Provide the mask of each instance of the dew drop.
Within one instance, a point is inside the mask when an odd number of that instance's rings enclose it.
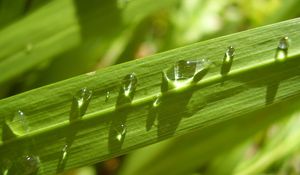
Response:
[[[65,160],[67,156],[68,152],[68,147],[70,147],[66,144],[62,150],[62,160]]]
[[[201,59],[203,60],[189,61],[181,60],[177,62],[169,69],[165,71],[163,71],[163,83],[167,82],[168,86],[167,89],[162,88],[162,91],[167,90],[171,88],[178,88],[186,86],[192,84],[190,83],[195,83],[202,79],[207,73],[209,68],[211,64],[211,62],[206,59]]]
[[[14,114],[15,115],[11,118],[6,120],[6,123],[7,125],[15,135],[23,135],[29,132],[30,129],[28,124],[27,117],[23,111],[19,110]]]
[[[110,97],[110,92],[108,91],[107,90],[105,98],[105,102],[109,102],[108,101]]]
[[[161,103],[161,98],[158,96],[157,96],[152,105],[154,108],[158,107]]]
[[[289,38],[286,36],[282,38],[279,41],[279,43],[277,47],[275,55],[275,59],[278,61],[283,61],[287,58],[288,54],[289,42]]]
[[[115,135],[115,139],[120,142],[124,139],[127,131],[127,127],[123,124],[120,124],[120,125],[114,128],[116,133]]]
[[[56,169],[57,173],[58,173],[63,171],[65,167],[67,161],[69,146],[68,144],[65,144],[62,150],[62,153],[58,163],[57,170]]]
[[[152,104],[149,109],[149,113],[146,121],[146,129],[147,131],[151,130],[152,126],[157,126],[157,118],[159,114],[159,108],[162,102],[161,96],[157,95],[154,100]]]
[[[24,169],[23,173],[27,175],[31,174],[39,172],[38,171],[40,162],[39,157],[30,155],[27,155],[23,157],[22,156],[21,163],[23,165]]]
[[[21,156],[21,157],[16,159],[13,164],[7,171],[7,175],[33,175],[37,174],[40,168],[40,160],[38,156],[32,155],[24,155],[26,156]]]
[[[92,91],[86,88],[83,88],[77,92],[73,97],[73,99],[70,114],[70,122],[80,119],[85,113],[86,111],[92,96]]]
[[[226,51],[224,55],[223,62],[221,69],[221,74],[223,75],[228,74],[231,68],[232,63],[234,58],[235,51],[234,47],[230,46],[229,46]]]
[[[136,89],[137,83],[137,78],[135,74],[133,73],[126,75],[122,81],[122,83],[121,92],[123,96],[130,99],[131,100],[132,100]]]
[[[225,53],[225,57],[224,61],[228,62],[232,61],[234,56],[235,50],[232,46],[229,46],[226,52]]]

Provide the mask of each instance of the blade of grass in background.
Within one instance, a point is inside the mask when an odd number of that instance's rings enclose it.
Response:
[[[284,160],[292,156],[292,153],[299,152],[300,144],[299,140],[300,136],[299,128],[299,124],[300,116],[299,118],[299,112],[294,114],[290,120],[282,127],[280,129],[276,135],[272,139],[268,140],[264,146],[251,158],[247,160],[240,162],[232,173],[237,174],[257,174],[265,172],[263,171],[268,171],[268,168],[272,170],[272,166],[276,163]]]
[[[55,60],[48,69],[41,72],[42,76],[37,78],[37,74],[28,78],[34,78],[28,81],[34,82],[37,81],[35,87],[89,71],[95,67],[95,63],[100,59],[99,56],[104,53],[109,48],[115,37],[121,34],[122,28],[132,25],[134,26],[143,18],[153,12],[175,1],[173,0],[167,3],[163,1],[149,6],[149,10],[136,14],[135,12],[142,7],[144,8],[145,1],[131,2],[124,7],[118,7],[117,1],[105,1],[100,4],[98,0],[94,0],[88,3],[82,0],[56,0],[45,4],[20,20],[4,28],[0,32],[0,46],[2,50],[0,57],[0,67],[2,74],[0,78],[0,85],[33,69],[39,70],[49,66],[50,60]],[[18,4],[18,6],[24,8],[25,4]],[[133,30],[135,27],[130,27],[126,30]],[[127,19],[136,18],[135,22]],[[70,60],[73,64],[69,64]],[[12,65],[15,69],[11,69]],[[43,78],[47,75],[47,79]],[[126,44],[126,39],[123,43]]]
[[[30,15],[18,21],[7,27],[3,28],[0,32],[0,46],[3,50],[0,54],[0,67],[2,76],[0,78],[0,83],[2,84],[15,77],[40,64],[46,64],[54,56],[65,50],[72,48],[79,44],[81,39],[80,30],[76,16],[76,12],[72,1],[68,0],[63,0],[61,1],[51,1],[40,8]],[[65,20],[60,20],[63,16]],[[14,69],[10,68],[14,66]]]

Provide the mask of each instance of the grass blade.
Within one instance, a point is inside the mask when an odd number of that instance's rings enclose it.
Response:
[[[7,118],[11,118],[15,111],[21,110],[29,117],[25,120],[29,127],[28,134],[18,135],[17,139],[0,144],[0,153],[3,157],[12,159],[30,151],[39,156],[44,174],[52,174],[56,172],[58,161],[62,155],[62,151],[67,141],[71,146],[68,150],[68,160],[64,169],[95,163],[177,135],[186,134],[198,129],[210,126],[260,110],[266,107],[266,99],[271,82],[275,81],[279,83],[277,91],[272,104],[283,104],[288,101],[298,99],[299,91],[299,71],[300,39],[299,35],[300,19],[295,19],[198,43],[159,54],[140,60],[133,61],[76,77],[14,96],[0,101],[1,124]],[[194,85],[171,90],[161,95],[161,71],[171,67],[175,62],[183,59],[188,60],[193,60],[207,58],[214,64],[204,78]],[[93,94],[85,115],[78,121],[70,123],[68,122],[73,96],[84,87],[92,90]],[[163,96],[163,102],[157,117],[158,127],[146,128],[150,109],[158,94]],[[226,49],[230,45],[234,46],[236,51],[231,70],[225,77],[220,75],[220,69]],[[279,40],[284,36],[288,36],[292,41],[286,60],[279,62],[274,57]],[[124,77],[128,78],[128,74],[136,75],[137,83],[128,82]],[[106,97],[108,91],[110,95],[108,101]],[[137,91],[127,90],[133,88]]]

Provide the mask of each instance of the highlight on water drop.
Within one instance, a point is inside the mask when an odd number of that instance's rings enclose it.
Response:
[[[230,46],[229,46],[226,51],[223,58],[223,61],[221,69],[221,75],[225,75],[229,73],[232,65],[235,53],[235,51],[234,47]]]
[[[288,54],[289,43],[289,39],[286,35],[285,37],[283,37],[280,39],[276,50],[275,57],[276,60],[282,62],[280,61],[284,61],[287,58]]]
[[[196,83],[202,79],[207,73],[210,67],[211,63],[209,60],[205,59],[200,59],[202,60],[181,60],[176,62],[171,68],[164,71],[163,72],[163,77],[162,90],[163,92],[168,90],[171,89],[175,88],[175,89],[187,86],[193,83]]]

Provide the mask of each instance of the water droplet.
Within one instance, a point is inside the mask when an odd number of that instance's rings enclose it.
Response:
[[[158,96],[157,96],[152,105],[154,108],[158,107],[161,103],[161,98]]]
[[[121,88],[122,95],[131,100],[132,100],[136,89],[137,83],[137,78],[135,74],[133,73],[126,75],[123,80],[122,83],[122,90]]]
[[[15,135],[23,135],[29,132],[30,129],[27,121],[27,117],[24,113],[23,111],[19,110],[14,114],[15,115],[11,118],[6,120],[6,123],[7,125]]]
[[[284,37],[280,39],[279,42],[277,49],[276,48],[275,59],[278,61],[283,61],[287,58],[288,54],[289,43],[289,39],[288,37]]]
[[[105,102],[109,102],[108,101],[110,97],[110,92],[108,90],[106,93]]]
[[[85,113],[86,111],[92,96],[92,91],[86,88],[83,88],[77,92],[73,98],[70,114],[70,122],[80,119]]]
[[[147,131],[151,130],[152,126],[157,126],[157,119],[159,112],[159,108],[162,102],[161,98],[163,97],[157,96],[156,96],[152,104],[149,109],[149,113],[146,121],[146,129]]]
[[[28,175],[34,173],[38,172],[40,162],[39,157],[31,155],[27,155],[23,157],[22,157],[20,162],[24,169],[23,173]]]
[[[167,90],[171,88],[178,88],[189,85],[192,83],[195,83],[202,79],[207,73],[209,68],[211,64],[211,62],[205,59],[201,59],[203,60],[189,61],[181,60],[177,62],[169,69],[163,72],[163,83],[167,82],[168,85],[166,89],[162,87],[162,91]],[[170,85],[172,86],[170,88],[169,84]]]
[[[226,51],[224,55],[223,62],[221,69],[221,74],[223,75],[228,74],[231,68],[232,63],[234,58],[235,50],[232,46],[229,46]]]
[[[33,175],[37,174],[40,168],[40,160],[38,156],[32,155],[24,155],[26,156],[21,156],[21,157],[16,159],[11,167],[7,170],[7,174],[10,175],[21,175],[19,174],[26,175]]]
[[[67,144],[65,144],[62,150],[62,153],[60,158],[59,161],[56,172],[59,173],[63,171],[65,167],[67,161],[69,149],[69,145]]]
[[[62,150],[62,160],[65,160],[67,156],[68,152],[68,145],[66,144]]]
[[[115,135],[115,139],[120,142],[124,139],[127,131],[127,127],[123,124],[120,124],[120,125],[114,128],[116,133]]]

